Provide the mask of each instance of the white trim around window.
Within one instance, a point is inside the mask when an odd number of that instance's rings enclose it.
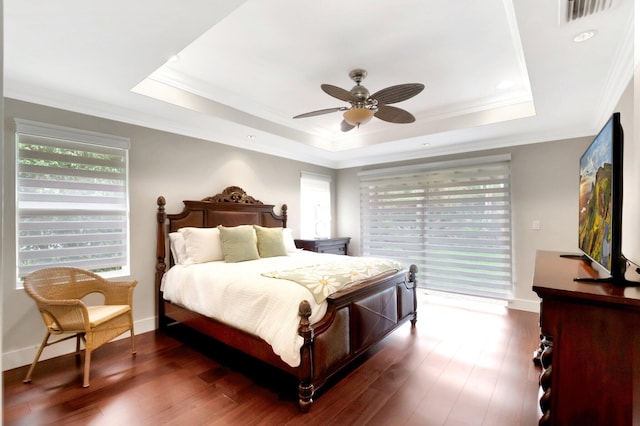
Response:
[[[332,227],[331,218],[331,176],[302,171],[300,179],[300,196],[301,218],[300,238],[305,239],[312,239],[327,238],[331,237],[331,231]]]
[[[74,266],[94,271],[106,276],[120,276],[129,274],[129,206],[128,183],[128,155],[129,139],[121,137],[20,119],[16,119],[16,186],[17,274],[18,280],[34,270],[57,265]]]

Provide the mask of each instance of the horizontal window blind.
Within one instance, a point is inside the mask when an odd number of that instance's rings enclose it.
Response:
[[[408,170],[369,172],[360,176],[361,188],[362,255],[391,257],[408,265],[414,263],[418,266],[418,285],[425,288],[507,300],[512,294],[512,261],[510,189],[510,161],[503,161],[430,169],[413,168]]]
[[[128,189],[127,180],[128,153],[120,138],[115,138],[113,146],[109,146],[107,134],[97,144],[48,136],[51,126],[41,127],[31,122],[25,125],[20,121],[17,133],[17,193],[18,279],[38,269],[53,266],[73,266],[97,272],[103,275],[124,275],[129,273]],[[65,128],[64,137],[74,138],[73,132]],[[78,139],[86,139],[79,132]]]

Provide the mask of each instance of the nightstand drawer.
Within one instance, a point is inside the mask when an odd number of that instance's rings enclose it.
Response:
[[[296,247],[320,253],[326,253],[344,255],[348,255],[348,246],[350,241],[350,237],[343,237],[341,238],[313,239],[314,240],[298,239],[295,240]]]

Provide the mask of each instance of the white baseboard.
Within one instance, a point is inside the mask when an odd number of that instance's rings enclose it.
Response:
[[[3,371],[31,364],[36,354],[39,347],[39,343],[36,345],[8,352],[2,353],[2,367]],[[70,340],[45,348],[40,358],[40,361],[75,352],[75,338]],[[134,330],[136,334],[139,334],[155,330],[156,328],[156,316],[142,320],[134,321]],[[117,340],[130,337],[128,331],[113,340]],[[44,327],[42,336],[44,338]]]
[[[526,299],[513,299],[508,302],[508,308],[513,309],[531,312],[538,313],[540,312],[540,301],[534,301]]]

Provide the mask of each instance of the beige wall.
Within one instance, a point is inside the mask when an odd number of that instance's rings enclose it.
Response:
[[[3,194],[4,182],[4,177],[0,175],[0,241],[4,241],[4,235],[3,233],[5,217],[4,210],[4,198]],[[4,117],[4,88],[3,81],[4,59],[3,55],[0,55],[0,117]],[[2,0],[0,0],[0,45],[3,45],[3,15],[4,5]],[[3,271],[5,270],[4,259],[4,247],[0,246],[0,280],[3,276]],[[4,135],[0,133],[0,153],[4,152]],[[4,300],[3,295],[3,289],[0,287],[0,303]],[[0,371],[4,371],[4,366],[1,356],[0,359]],[[4,353],[2,340],[0,340],[0,354]],[[0,329],[3,329],[3,322],[2,315],[0,315]],[[3,401],[3,387],[0,391],[0,401]],[[0,403],[0,411],[2,411],[3,403]]]
[[[134,311],[137,333],[155,328],[155,297],[154,290],[156,214],[156,199],[160,194],[166,197],[168,214],[181,211],[183,199],[200,199],[217,193],[229,185],[239,185],[251,195],[268,204],[275,204],[279,214],[282,202],[288,204],[289,224],[296,236],[299,225],[299,179],[301,170],[335,176],[333,170],[223,145],[41,106],[7,99],[5,111],[5,139],[13,142],[15,129],[14,117],[105,133],[130,138],[130,173],[131,277],[139,281],[134,294]],[[3,157],[3,176],[5,183],[5,224],[2,242],[5,266],[3,276],[3,368],[8,369],[30,363],[43,336],[44,329],[35,306],[22,290],[15,289],[15,268],[6,266],[15,265],[14,184],[14,143],[7,143]],[[45,358],[70,350],[62,344],[45,349]]]

